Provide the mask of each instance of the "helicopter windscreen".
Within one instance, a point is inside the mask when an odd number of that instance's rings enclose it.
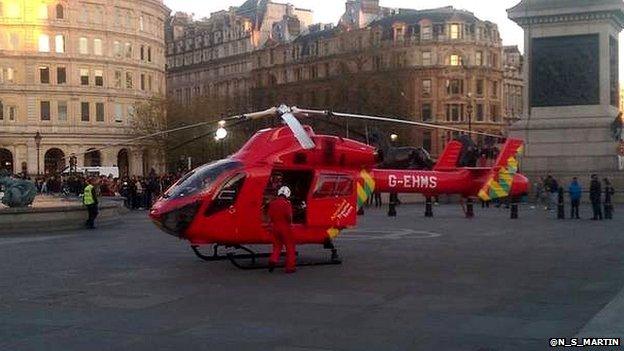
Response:
[[[162,196],[166,199],[173,198],[179,198],[194,194],[207,189],[224,173],[228,171],[238,169],[243,167],[241,162],[230,160],[222,160],[202,166],[188,173],[183,177]]]

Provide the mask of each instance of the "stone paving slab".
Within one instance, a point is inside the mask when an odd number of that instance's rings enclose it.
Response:
[[[345,263],[340,266],[304,268],[294,275],[261,271],[239,271],[227,262],[207,263],[196,259],[187,244],[159,231],[146,219],[146,212],[135,212],[120,218],[118,225],[93,231],[47,232],[46,228],[25,236],[0,238],[0,277],[0,350],[291,350],[295,351],[360,350],[548,350],[548,338],[581,335],[604,337],[624,331],[624,281],[622,217],[610,222],[555,220],[552,213],[522,208],[520,220],[510,221],[508,210],[476,208],[477,218],[470,220],[463,218],[459,206],[436,206],[434,219],[424,219],[422,205],[399,206],[399,218],[388,219],[383,211],[369,210],[357,229],[346,232],[337,242]],[[311,257],[324,254],[319,247],[303,247],[300,254]]]

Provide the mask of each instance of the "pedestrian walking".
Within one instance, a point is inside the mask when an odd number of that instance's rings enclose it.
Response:
[[[606,178],[603,179],[605,189],[604,190],[604,215],[605,219],[613,219],[613,209],[612,198],[615,193],[615,191],[611,184],[611,182]]]
[[[602,196],[601,184],[598,178],[595,174],[591,176],[590,193],[590,198],[593,212],[593,216],[592,220],[602,220],[603,216],[601,206],[601,194]]]
[[[571,204],[571,210],[570,219],[580,219],[579,212],[579,208],[580,202],[582,195],[582,188],[578,181],[577,177],[574,177],[570,185],[569,186],[568,191],[570,196]]]
[[[558,195],[559,185],[556,179],[552,175],[548,175],[546,179],[544,184],[544,188],[548,195],[548,202],[547,209],[552,210],[557,205]]]
[[[83,192],[83,204],[86,206],[88,214],[88,218],[86,222],[86,228],[91,229],[95,229],[95,220],[98,214],[98,200],[96,192],[94,185],[95,181],[93,178],[89,178]]]
[[[292,191],[286,186],[282,186],[277,193],[277,197],[270,202],[268,206],[268,214],[270,222],[270,229],[273,236],[273,248],[272,253],[269,259],[269,271],[272,271],[279,262],[282,250],[285,245],[286,255],[285,273],[294,273],[296,270],[296,252],[295,239],[293,235],[292,228],[293,211],[291,202],[289,200]]]

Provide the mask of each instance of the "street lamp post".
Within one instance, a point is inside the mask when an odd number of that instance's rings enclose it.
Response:
[[[468,128],[469,132],[472,132],[472,118],[473,108],[472,97],[472,93],[468,93],[468,98],[469,100],[467,108],[468,122]]]
[[[39,131],[37,131],[34,137],[37,150],[37,175],[40,175],[40,151],[41,141],[43,137]]]

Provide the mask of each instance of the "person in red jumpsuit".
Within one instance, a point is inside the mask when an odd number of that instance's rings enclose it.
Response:
[[[269,271],[273,271],[274,267],[278,264],[281,254],[283,245],[286,247],[286,258],[285,273],[294,273],[296,270],[296,253],[295,242],[292,230],[292,221],[293,213],[292,206],[289,200],[291,193],[289,187],[283,186],[278,191],[278,197],[272,200],[268,206],[268,214],[270,221],[270,226],[273,237],[273,250],[269,260]]]

